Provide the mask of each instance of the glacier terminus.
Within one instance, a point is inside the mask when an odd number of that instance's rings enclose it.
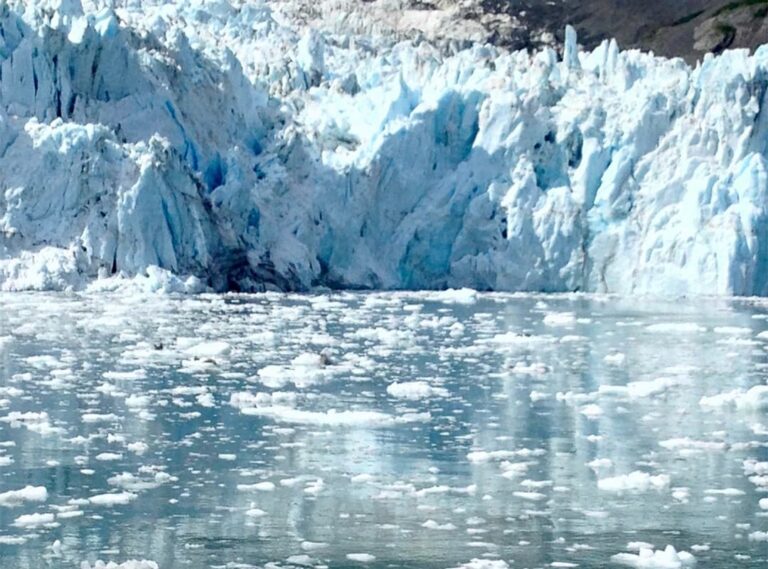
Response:
[[[432,289],[468,287],[479,290],[684,295],[768,295],[768,229],[766,190],[768,49],[724,51],[695,65],[638,51],[622,51],[613,40],[585,53],[570,28],[563,51],[512,52],[479,42],[435,41],[420,34],[389,34],[299,23],[278,2],[199,0],[170,3],[151,0],[12,0],[0,6],[0,290],[70,290],[117,287],[127,282],[162,290],[307,290],[317,287],[368,289]]]

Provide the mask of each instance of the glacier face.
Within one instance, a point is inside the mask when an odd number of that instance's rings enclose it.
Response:
[[[156,0],[15,0],[0,7],[0,289],[76,289],[114,275],[143,279],[170,290],[338,287],[367,288],[425,288],[468,287],[485,290],[574,291],[656,294],[768,294],[768,220],[766,216],[768,120],[763,111],[768,83],[768,49],[726,52],[695,67],[605,43],[591,53],[580,52],[570,32],[562,58],[548,48],[533,55],[476,44],[462,50],[449,42],[323,31],[288,17],[277,1],[191,0],[169,4]]]

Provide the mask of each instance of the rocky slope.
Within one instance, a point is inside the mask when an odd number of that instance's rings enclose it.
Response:
[[[575,27],[584,46],[591,50],[604,40],[616,39],[623,48],[636,48],[669,57],[680,56],[693,63],[708,53],[718,53],[727,48],[755,48],[768,41],[768,0],[430,0],[290,0],[275,3],[276,10],[296,21],[307,23],[331,32],[377,33],[409,37],[419,33],[434,41],[482,41],[517,49],[538,49],[544,46],[562,47],[564,28],[569,24]]]

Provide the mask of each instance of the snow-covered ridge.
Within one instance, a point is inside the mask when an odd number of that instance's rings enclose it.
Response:
[[[763,107],[768,77],[768,50],[727,52],[692,69],[683,62],[620,49],[612,42],[581,54],[571,33],[562,59],[550,49],[531,55],[478,44],[460,51],[416,39],[398,42],[382,37],[316,31],[271,9],[281,3],[198,0],[170,3],[142,0],[42,0],[3,3],[0,13],[0,289],[74,289],[110,275],[135,276],[168,289],[304,289],[313,286],[396,288],[470,287],[475,289],[681,294],[768,294],[765,154],[768,135]]]

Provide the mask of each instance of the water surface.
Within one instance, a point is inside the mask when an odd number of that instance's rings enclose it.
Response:
[[[185,297],[52,294],[0,294],[0,564],[3,568],[78,567],[81,561],[153,559],[164,569],[222,567],[306,566],[447,569],[478,559],[502,561],[512,567],[614,567],[611,557],[636,542],[691,551],[700,567],[764,568],[768,562],[768,511],[759,505],[768,495],[768,394],[753,387],[766,385],[768,305],[751,300],[711,300],[664,302],[588,297],[411,293],[339,295],[278,295]],[[45,501],[2,499],[2,494],[29,486],[46,488]]]

